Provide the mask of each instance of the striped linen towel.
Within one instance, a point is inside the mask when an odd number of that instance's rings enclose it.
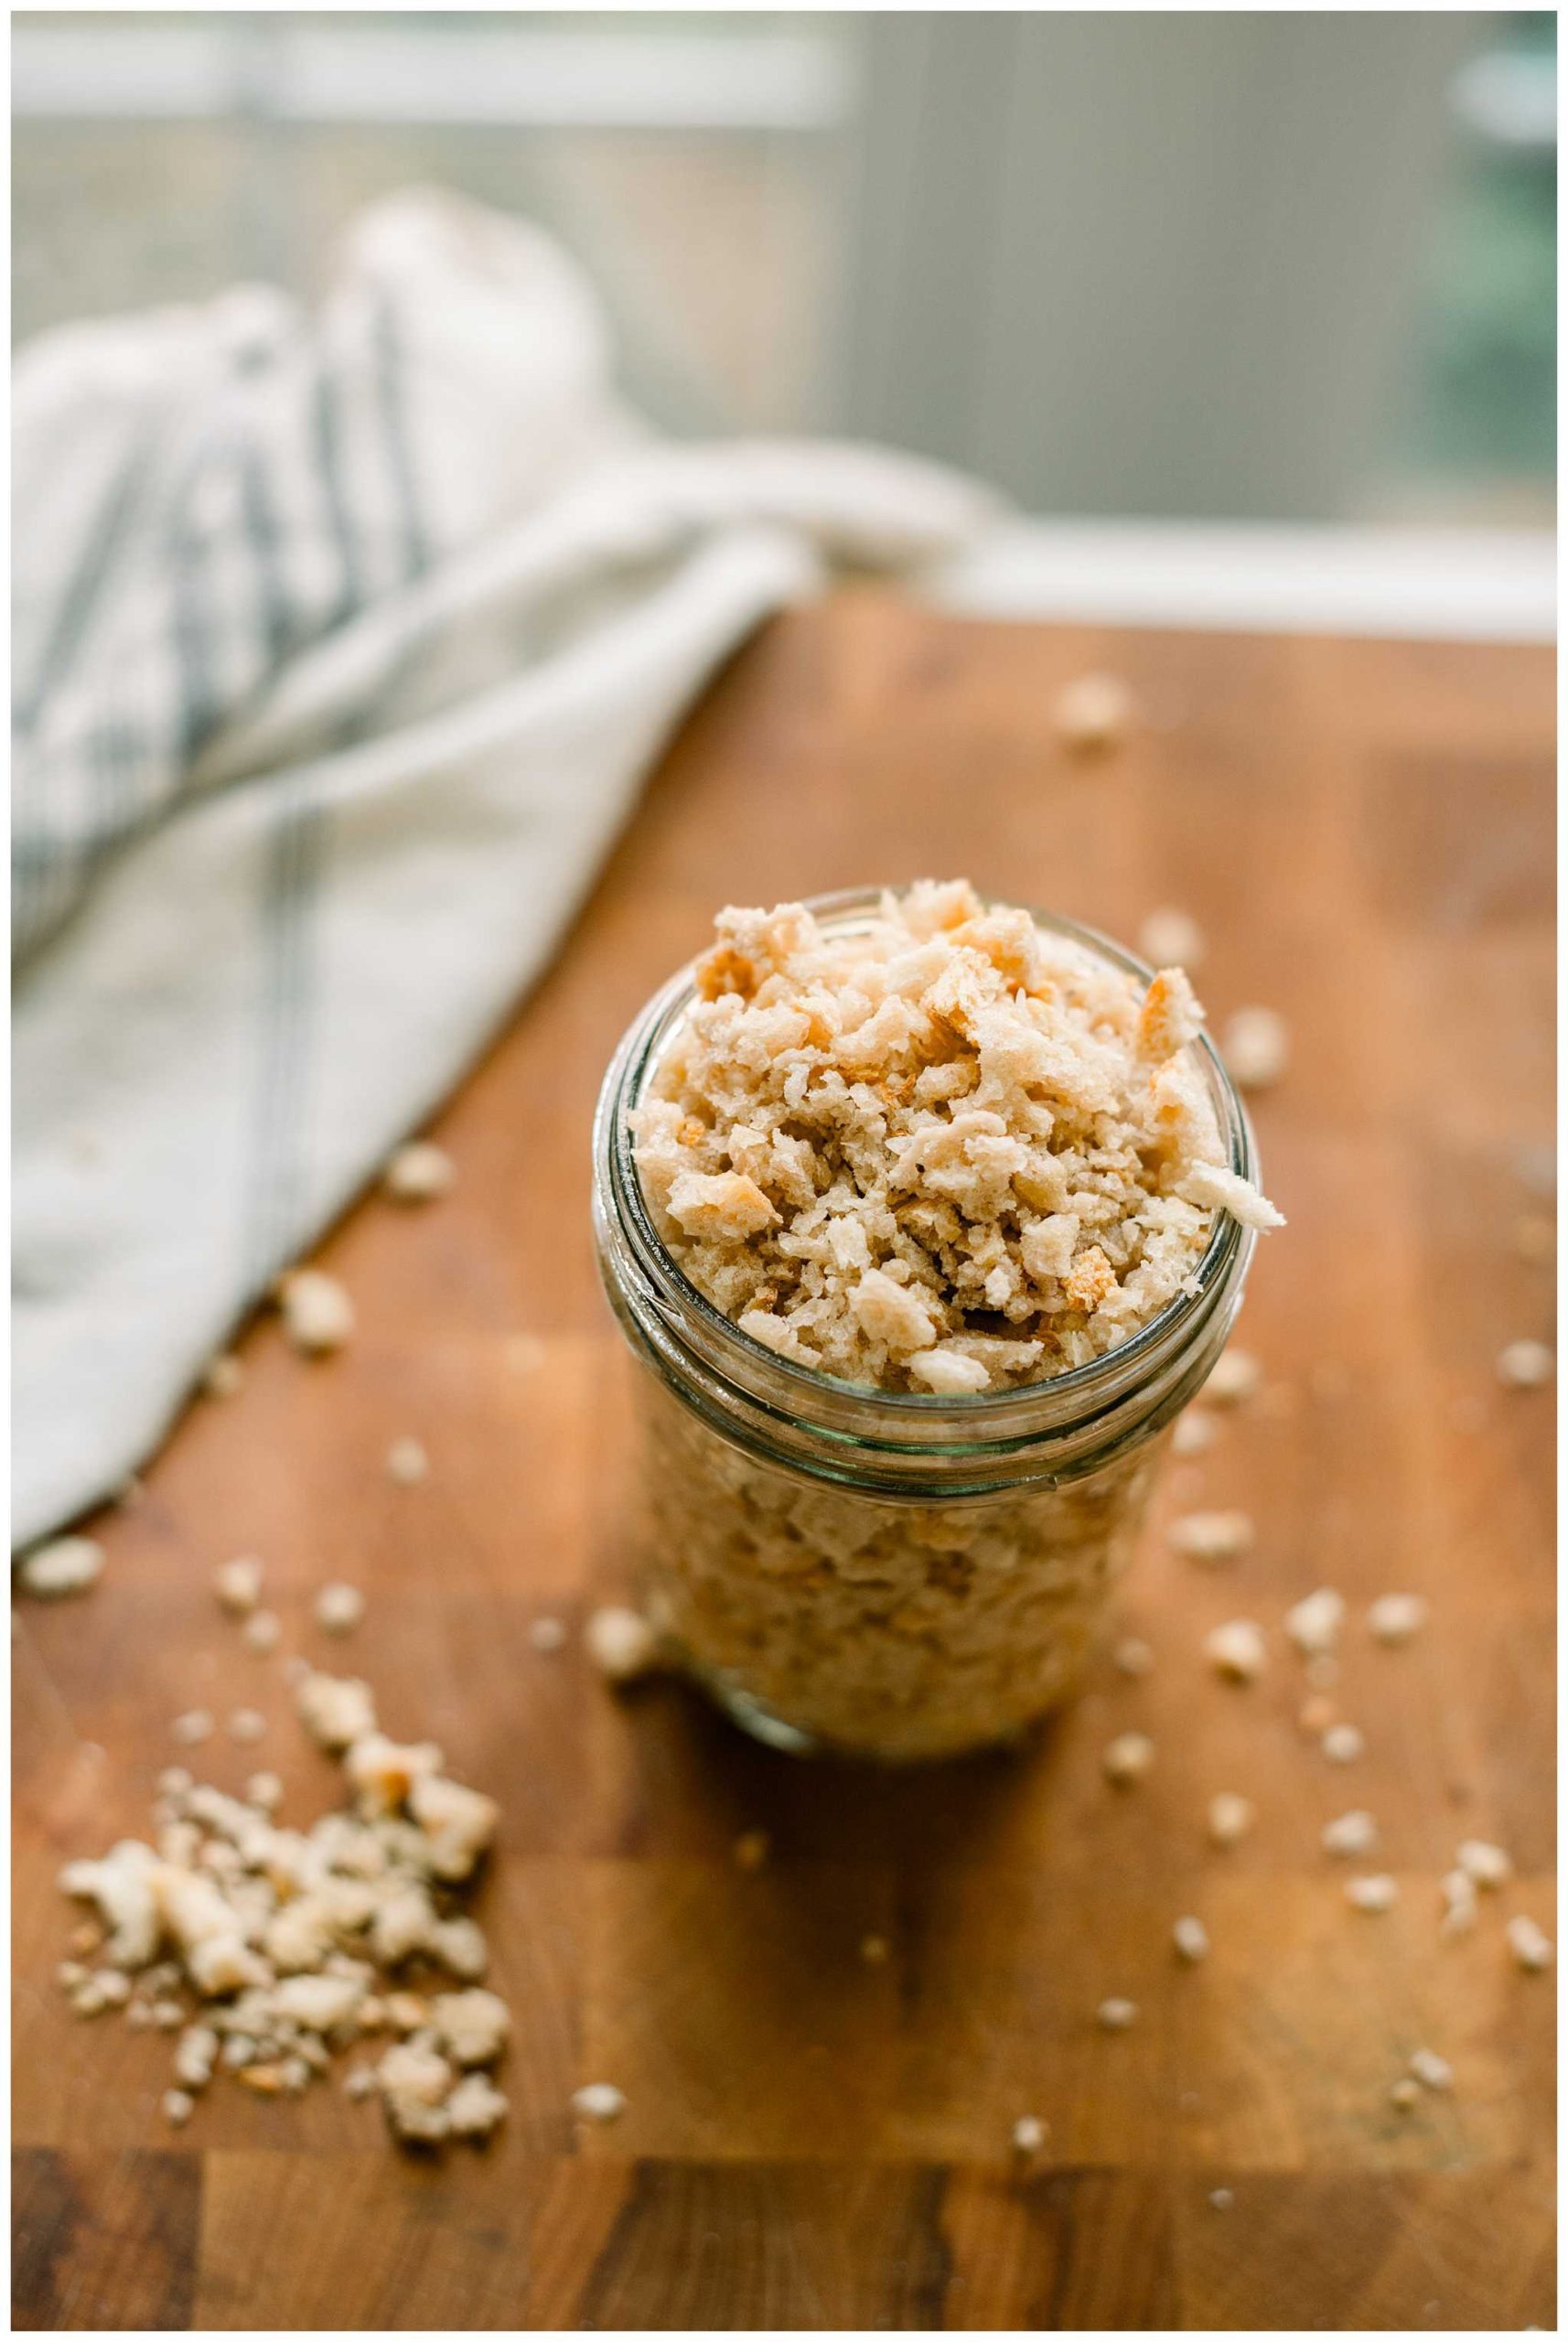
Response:
[[[616,397],[598,306],[573,263],[540,232],[444,195],[411,190],[360,217],[317,315],[265,288],[242,287],[207,306],[61,328],[21,354],[14,389],[14,1545],[25,1545],[102,1497],[147,1456],[233,1323],[442,1097],[553,949],[671,728],[717,664],[770,610],[818,586],[833,559],[908,571],[958,549],[990,516],[989,500],[951,474],[865,448],[758,442],[684,447],[660,441]]]

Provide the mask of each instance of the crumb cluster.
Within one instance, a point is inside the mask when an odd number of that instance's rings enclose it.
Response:
[[[121,2009],[128,2025],[177,2034],[164,2115],[175,2126],[189,2121],[199,2095],[220,2071],[261,2095],[296,2095],[332,2072],[337,2057],[375,2043],[381,2055],[350,2068],[344,2085],[352,2097],[379,2095],[395,2136],[425,2143],[487,2136],[506,2115],[508,2102],[489,2077],[510,2031],[506,2002],[480,1984],[489,1960],[485,1936],[460,1903],[491,1842],[499,1814],[492,1799],[446,1776],[441,1749],[429,1743],[398,1745],[380,1731],[368,1686],[306,1669],[295,1685],[297,1712],[308,1733],[339,1759],[350,1800],[300,1830],[278,1821],[283,1787],[274,1774],[256,1774],[238,1799],[173,1767],[161,1775],[150,1841],[121,1840],[102,1859],[72,1861],[59,1875],[62,1890],[94,1906],[99,1922],[76,1945],[87,1957],[62,1962],[59,1981],[80,2015]],[[235,1563],[219,1591],[238,1590]]]
[[[1005,1388],[1071,1370],[1126,1341],[1191,1286],[1219,1212],[1260,1228],[1280,1224],[1273,1206],[1228,1169],[1208,1085],[1191,1049],[1203,1015],[1180,968],[1165,968],[1145,987],[1100,955],[1040,929],[1026,910],[988,907],[962,882],[918,884],[852,929],[823,927],[800,905],[720,912],[715,944],[697,965],[697,1000],[664,1051],[634,1120],[639,1169],[661,1236],[691,1281],[746,1334],[784,1358],[863,1385],[949,1394]]]

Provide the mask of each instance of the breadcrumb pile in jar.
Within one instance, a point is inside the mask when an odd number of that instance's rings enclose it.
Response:
[[[776,1739],[903,1756],[938,1754],[1011,1735],[1071,1690],[1133,1545],[1165,1426],[1208,1370],[1233,1316],[1254,1231],[1280,1222],[1256,1186],[1245,1117],[1201,1031],[1202,1013],[1179,969],[1151,972],[1087,931],[980,897],[962,881],[822,904],[721,911],[713,947],[644,1012],[610,1069],[596,1143],[596,1206],[607,1290],[643,1363],[648,1592],[675,1648],[742,1720]]]

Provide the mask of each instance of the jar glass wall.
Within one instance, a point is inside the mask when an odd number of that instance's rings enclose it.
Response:
[[[628,1120],[694,996],[690,969],[650,1002],[625,1038],[604,1084],[595,1132],[595,1215],[602,1276],[620,1325],[639,1361],[644,1597],[678,1660],[750,1729],[783,1746],[832,1748],[890,1759],[940,1756],[1012,1737],[1074,1691],[1103,1621],[1110,1590],[1132,1556],[1168,1425],[1209,1373],[1235,1317],[1253,1237],[1221,1213],[1189,1288],[1132,1339],[1073,1371],[1005,1390],[940,1397],[854,1385],[782,1359],[739,1331],[684,1276],[657,1233],[640,1187]],[[1234,1171],[1251,1180],[1257,1173],[1246,1119],[1213,1050],[1194,1043]],[[1150,972],[1121,949],[1070,923],[1036,913],[1038,923],[1146,982]],[[869,919],[880,898],[868,892],[809,905],[824,924]]]

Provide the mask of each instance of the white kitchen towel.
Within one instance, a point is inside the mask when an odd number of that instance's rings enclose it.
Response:
[[[616,397],[600,311],[574,263],[541,232],[438,193],[409,191],[360,216],[314,317],[274,291],[245,286],[205,306],[61,328],[21,354],[15,376],[14,1545],[25,1545],[103,1496],[155,1448],[205,1361],[281,1267],[296,1258],[451,1085],[554,948],[671,727],[720,661],[773,608],[818,586],[834,559],[908,571],[951,553],[991,517],[990,500],[950,473],[865,448],[755,442],[683,447],[658,440]]]

